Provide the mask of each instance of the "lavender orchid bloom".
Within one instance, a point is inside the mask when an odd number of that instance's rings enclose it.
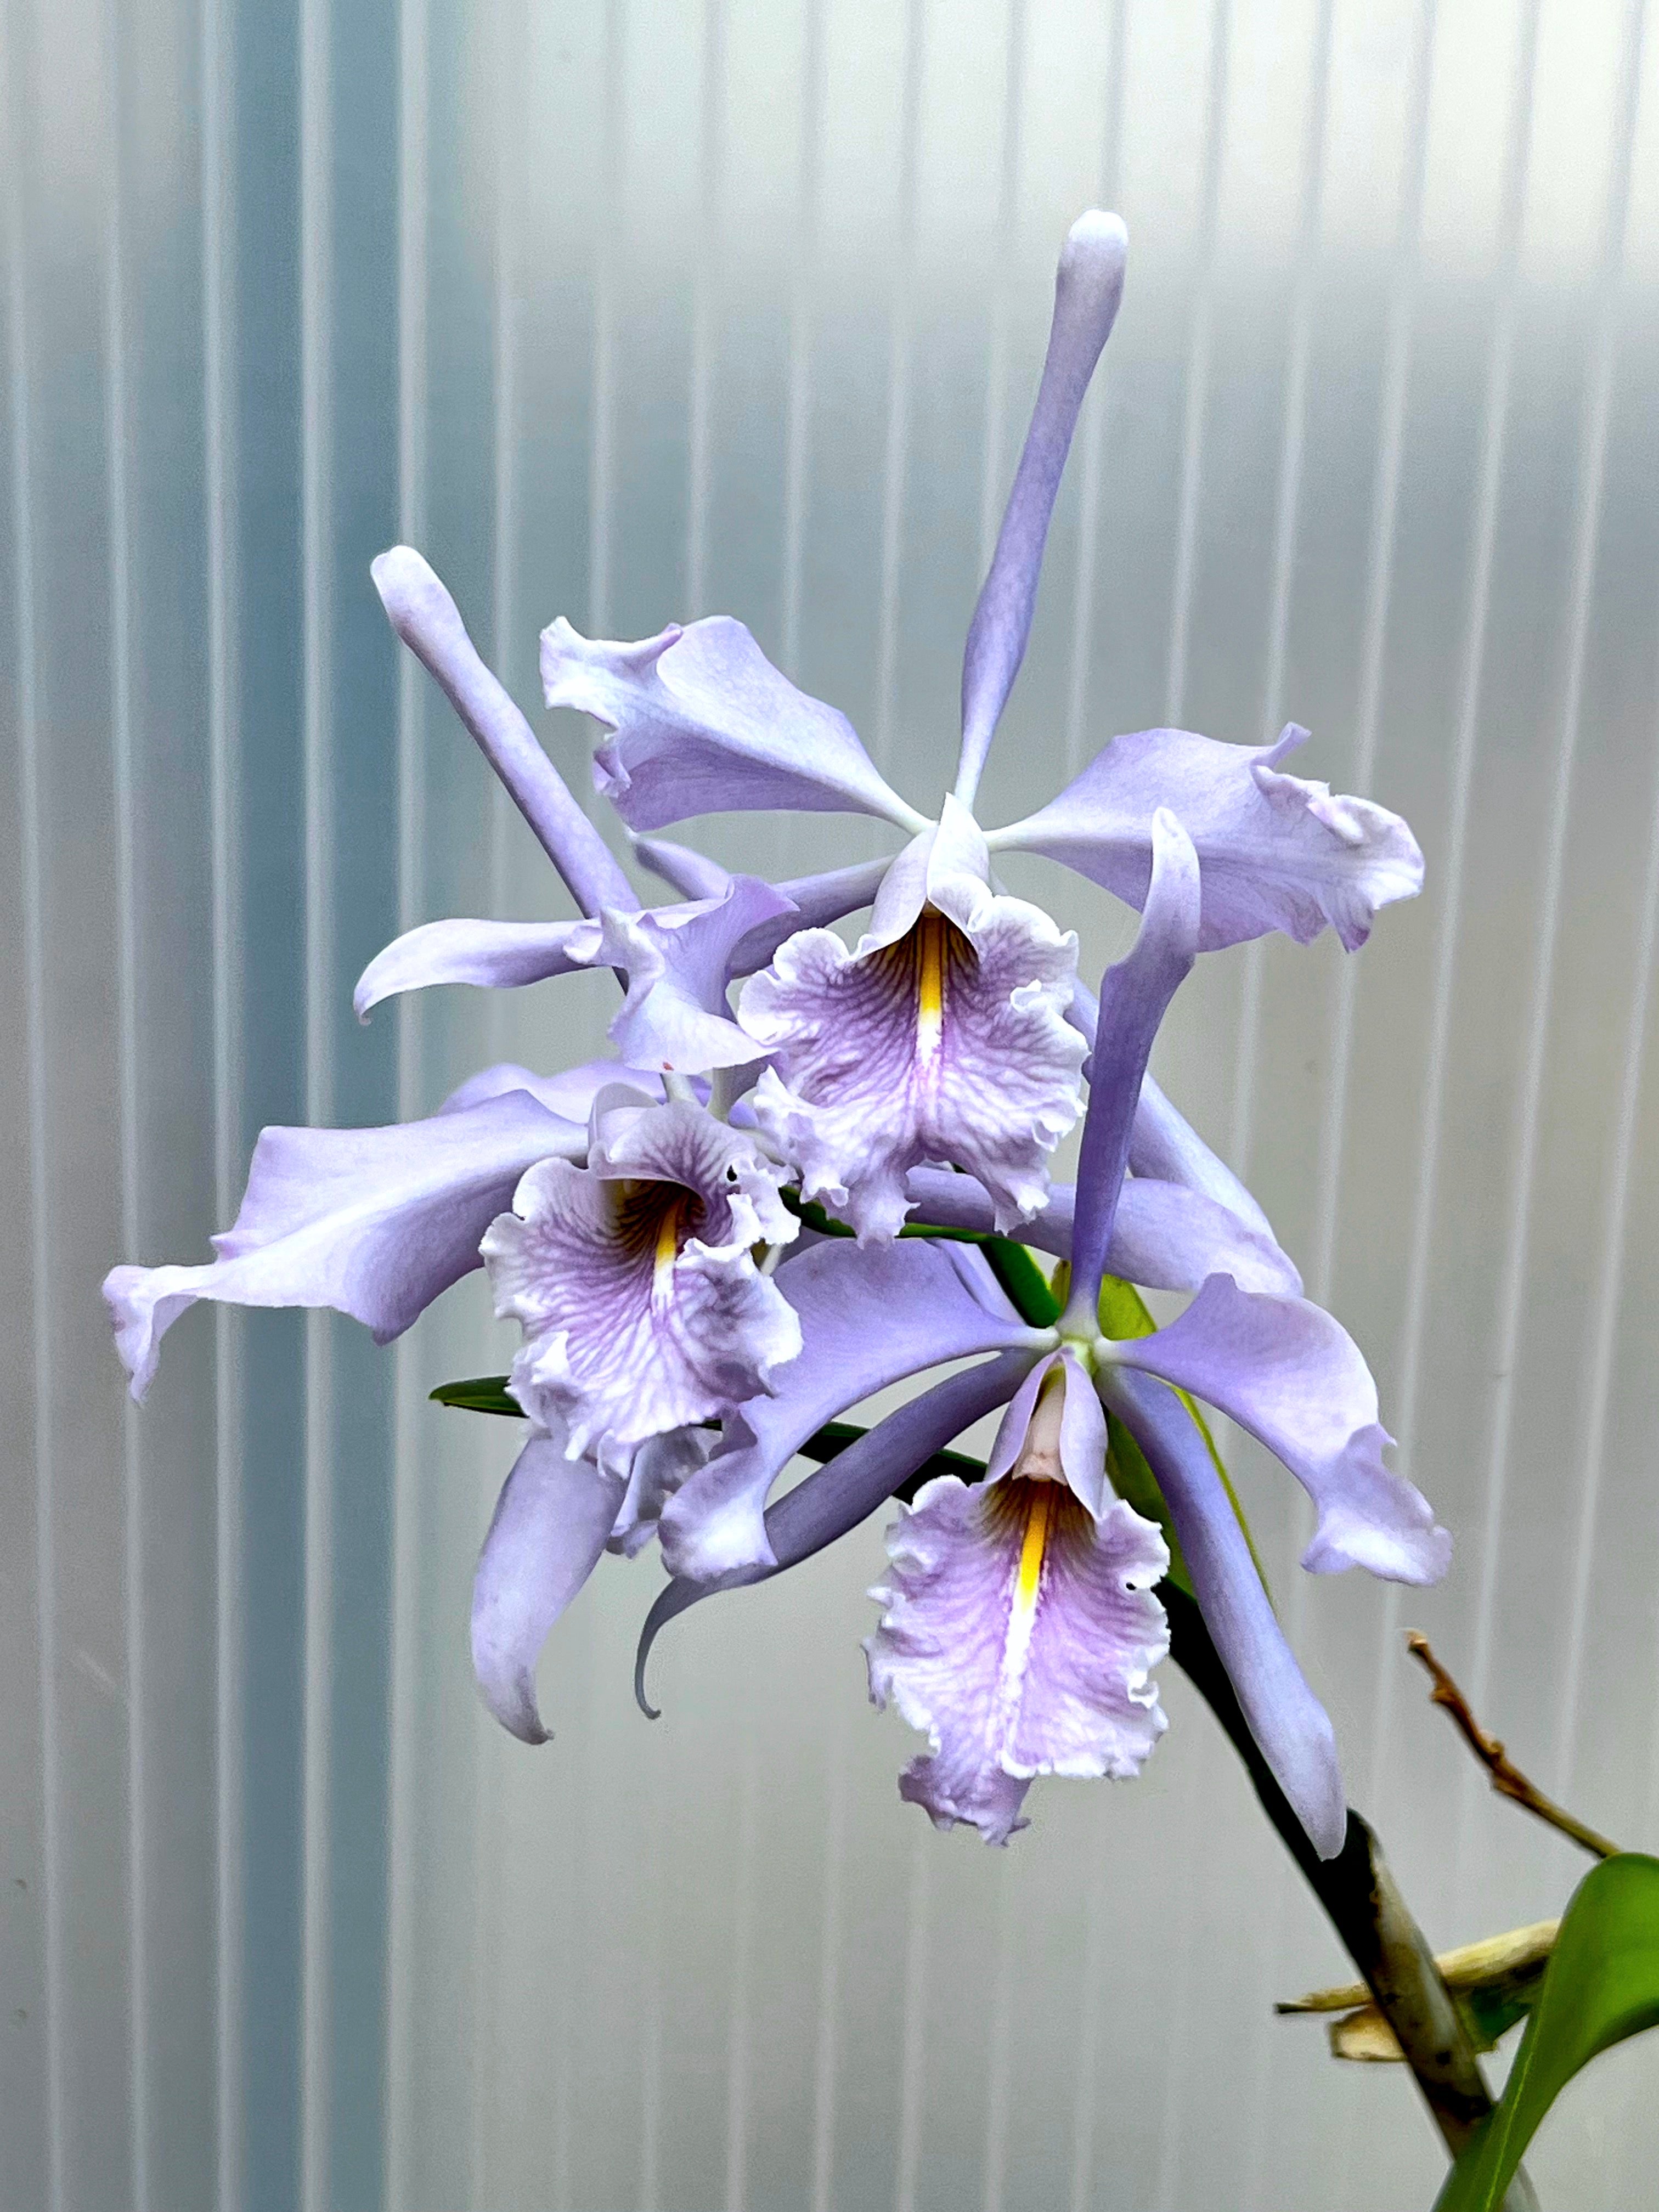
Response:
[[[828,929],[807,929],[781,944],[772,967],[745,987],[738,1017],[770,1057],[755,1097],[763,1127],[867,1238],[891,1235],[905,1215],[905,1171],[930,1158],[965,1169],[993,1192],[1005,1231],[1041,1205],[1050,1152],[1082,1110],[1075,1054],[1062,1038],[1076,948],[1036,908],[1002,896],[990,873],[993,854],[1016,848],[1052,854],[1140,906],[1150,878],[1152,811],[1166,802],[1188,819],[1205,868],[1200,944],[1219,946],[1275,928],[1305,940],[1330,921],[1350,948],[1364,941],[1377,906],[1419,888],[1422,859],[1407,826],[1381,808],[1283,774],[1279,763],[1301,732],[1261,750],[1166,731],[1115,739],[1053,805],[1010,828],[982,834],[970,815],[990,742],[1025,652],[1049,522],[1084,396],[1121,302],[1127,237],[1118,218],[1091,210],[1074,223],[1060,254],[1049,344],[1030,428],[963,655],[961,753],[955,791],[936,824],[924,821],[882,779],[844,718],[788,685],[740,626],[720,617],[633,645],[586,641],[562,620],[543,636],[546,702],[594,714],[614,732],[596,755],[595,781],[633,830],[647,830],[718,807],[864,811],[913,833],[878,898],[872,925],[851,955]]]
[[[655,1105],[618,1086],[594,1098],[585,1168],[547,1158],[526,1170],[507,1212],[490,1224],[481,1245],[500,1316],[519,1319],[526,1340],[514,1364],[509,1389],[538,1426],[564,1428],[568,1456],[592,1455],[602,1468],[626,1472],[640,1443],[690,1424],[714,1419],[775,1386],[774,1373],[799,1352],[801,1328],[793,1310],[750,1257],[752,1246],[789,1243],[798,1226],[778,1199],[779,1176],[745,1135],[684,1101]]]

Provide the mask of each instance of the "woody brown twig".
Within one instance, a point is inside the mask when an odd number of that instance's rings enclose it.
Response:
[[[1488,1770],[1492,1788],[1560,1832],[1598,1859],[1617,1855],[1620,1847],[1587,1826],[1542,1793],[1509,1759],[1504,1743],[1480,1725],[1462,1690],[1419,1632],[1407,1633],[1407,1650],[1419,1661],[1431,1677],[1431,1702],[1444,1709],[1474,1754]]]

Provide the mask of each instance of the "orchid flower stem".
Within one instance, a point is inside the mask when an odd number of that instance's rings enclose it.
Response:
[[[1203,1696],[1243,1762],[1262,1808],[1328,1917],[1395,2033],[1446,2146],[1455,2158],[1494,2107],[1471,2042],[1426,1939],[1407,1905],[1370,1826],[1350,1808],[1344,1848],[1334,1858],[1321,1862],[1255,1741],[1195,1600],[1167,1580],[1158,1589],[1169,1618],[1171,1655]],[[1536,2201],[1525,2172],[1518,2172],[1505,2198],[1505,2212],[1535,2212]]]
[[[672,1101],[693,1104],[699,1103],[690,1079],[683,1074],[665,1073],[662,1079],[665,1097]]]

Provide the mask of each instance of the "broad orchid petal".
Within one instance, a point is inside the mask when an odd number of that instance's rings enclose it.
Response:
[[[536,1700],[535,1670],[538,1656],[554,1623],[585,1583],[605,1551],[625,1491],[623,1477],[566,1455],[562,1437],[533,1433],[521,1450],[500,1495],[476,1570],[471,1623],[471,1650],[476,1677],[486,1705],[509,1733],[533,1747],[549,1740]]]
[[[541,635],[541,669],[546,704],[591,714],[615,732],[594,756],[594,782],[632,830],[649,830],[702,813],[760,810],[867,812],[915,830],[922,819],[885,783],[843,714],[797,690],[765,658],[744,624],[719,616],[664,630],[655,638],[628,644],[583,639],[562,617]]]
[[[1064,1483],[1097,1521],[1106,1502],[1107,1423],[1093,1384],[1070,1349],[1061,1349],[1034,1368],[1008,1406],[987,1463],[987,1479],[994,1481],[1012,1473],[1017,1477]]]
[[[871,904],[892,863],[884,858],[781,882],[775,888],[791,904],[777,920],[764,921],[751,931],[733,951],[728,973],[735,979],[755,972],[770,963],[780,944],[798,930],[824,926]],[[635,838],[634,848],[645,866],[690,901],[721,897],[733,879],[726,868],[690,848],[665,840]]]
[[[403,1332],[433,1299],[479,1262],[479,1238],[528,1165],[552,1156],[580,1157],[586,1133],[521,1091],[415,1122],[365,1129],[266,1128],[256,1144],[243,1202],[233,1228],[213,1239],[218,1257],[200,1266],[117,1267],[103,1285],[134,1398],[142,1400],[154,1377],[161,1336],[185,1310],[203,1297],[245,1306],[334,1308],[365,1323],[382,1344]]]
[[[802,1355],[778,1375],[772,1395],[745,1404],[727,1421],[725,1442],[706,1468],[689,1480],[665,1510],[660,1526],[664,1558],[671,1573],[708,1581],[741,1568],[776,1564],[763,1517],[773,1482],[806,1438],[829,1420],[876,1391],[944,1360],[989,1351],[1051,1349],[1053,1334],[1030,1329],[1014,1314],[976,1254],[921,1240],[860,1248],[845,1240],[829,1240],[784,1263],[775,1280],[800,1321]]]
[[[422,925],[395,939],[368,964],[355,988],[353,1004],[359,1018],[366,1022],[373,1007],[392,995],[441,984],[459,983],[490,988],[517,988],[569,973],[591,964],[597,943],[596,925],[586,920],[545,924],[527,924],[453,918]]]
[[[645,1677],[651,1650],[663,1627],[693,1605],[725,1589],[750,1585],[802,1563],[849,1532],[888,1501],[896,1487],[982,1415],[1004,1404],[1031,1363],[1029,1352],[1014,1351],[951,1376],[902,1405],[765,1509],[764,1528],[774,1560],[735,1570],[710,1582],[675,1577],[659,1592],[647,1616],[635,1652],[635,1698],[651,1718],[658,1716],[646,1696]]]
[[[732,877],[720,897],[678,908],[631,914],[607,911],[602,919],[597,958],[628,975],[628,995],[607,1033],[629,1063],[666,1072],[696,1073],[750,1064],[759,1057],[753,1042],[730,1017],[726,994],[735,949],[758,929],[786,933],[796,916],[792,900],[753,876]]]
[[[1391,1441],[1378,1423],[1376,1388],[1361,1352],[1339,1323],[1322,1310],[1301,1299],[1246,1293],[1224,1275],[1208,1280],[1185,1313],[1166,1328],[1115,1346],[1114,1357],[1188,1391],[1229,1415],[1274,1453],[1304,1485],[1319,1510],[1318,1527],[1301,1564],[1312,1572],[1334,1572],[1358,1564],[1390,1580],[1421,1584],[1439,1580],[1450,1561],[1450,1538],[1416,1488],[1384,1466],[1382,1449]]]
[[[1081,1141],[1073,1257],[1073,1306],[1091,1327],[1129,1155],[1134,1116],[1151,1051],[1164,1013],[1196,957],[1200,894],[1199,863],[1190,839],[1173,813],[1159,808],[1152,817],[1153,863],[1147,899],[1134,944],[1127,957],[1107,969],[1103,982],[1089,1104]]]
[[[394,546],[371,563],[371,574],[393,629],[428,668],[508,792],[585,914],[594,915],[603,907],[632,904],[631,888],[596,827],[588,820],[503,686],[479,659],[452,597],[421,555],[407,546]]]
[[[965,811],[949,799],[939,830],[900,856],[877,899],[871,927],[853,952],[829,929],[802,931],[781,946],[771,969],[744,985],[738,1020],[775,1063],[762,1074],[752,1100],[757,1121],[785,1156],[799,1164],[805,1195],[823,1196],[868,1240],[894,1235],[907,1213],[906,1171],[924,1163],[947,1162],[968,1170],[989,1189],[1001,1231],[1040,1208],[1048,1190],[1048,1158],[1079,1115],[1084,1041],[1066,1019],[1075,972],[1076,941],[1035,907],[988,890],[983,842]]]
[[[1365,942],[1378,908],[1421,890],[1422,853],[1405,821],[1370,800],[1332,795],[1327,785],[1285,775],[1279,765],[1308,733],[1291,725],[1272,747],[1241,747],[1176,730],[1153,730],[1114,738],[1079,777],[1040,811],[990,836],[992,848],[1021,848],[1060,860],[1138,908],[1145,902],[1152,870],[1152,816],[1164,804],[1176,811],[1197,849],[1203,878],[1200,950],[1212,950],[1278,930],[1308,944],[1329,923],[1349,951]]]
[[[664,1095],[660,1076],[630,1067],[611,1057],[584,1063],[550,1077],[540,1076],[516,1063],[499,1063],[477,1072],[447,1098],[438,1110],[443,1114],[459,1111],[514,1091],[524,1091],[549,1109],[568,1120],[586,1125],[595,1097],[602,1090],[621,1085],[641,1094],[640,1103],[659,1103]]]
[[[1111,1416],[1123,1420],[1142,1449],[1169,1508],[1205,1621],[1256,1742],[1322,1859],[1340,1850],[1347,1826],[1345,1796],[1334,1730],[1284,1638],[1230,1498],[1226,1494],[1206,1442],[1181,1400],[1160,1383],[1115,1364],[1103,1369],[1099,1385]]]
[[[796,1225],[778,1199],[776,1175],[746,1138],[690,1103],[644,1106],[603,1091],[595,1101],[586,1168],[549,1159],[532,1168],[482,1240],[499,1317],[519,1319],[527,1340],[513,1364],[511,1392],[541,1426],[567,1425],[570,1451],[622,1468],[645,1439],[689,1425],[718,1419],[737,1403],[774,1388],[774,1370],[795,1358],[802,1340],[794,1313],[750,1255],[755,1243],[788,1242]]]
[[[673,841],[631,836],[630,842],[637,857],[647,869],[674,889],[688,902],[723,897],[733,878],[723,865],[695,849]]]
[[[687,1479],[706,1463],[717,1441],[717,1432],[712,1426],[690,1426],[646,1439],[634,1454],[626,1492],[610,1535],[608,1548],[631,1559],[656,1535],[662,1510]]]
[[[994,732],[1022,661],[1028,640],[1048,526],[1065,463],[1086,389],[1116,316],[1123,286],[1127,233],[1118,216],[1091,210],[1073,223],[1060,256],[1048,347],[1033,414],[990,566],[968,632],[962,684],[962,748],[955,795],[971,807]]]
[[[891,1577],[870,1594],[884,1607],[881,1626],[866,1642],[872,1702],[895,1704],[909,1725],[928,1734],[932,1749],[901,1778],[901,1795],[924,1808],[939,1827],[969,1821],[991,1843],[1005,1844],[1017,1827],[1028,1782],[1040,1773],[1125,1778],[1137,1774],[1166,1725],[1151,1672],[1169,1650],[1164,1610],[1152,1589],[1169,1565],[1162,1534],[1121,1500],[1113,1500],[1098,1522],[1061,1482],[1016,1479],[969,1487],[951,1475],[927,1483],[888,1535]]]
[[[1225,1206],[1178,1183],[1131,1177],[1123,1183],[1106,1257],[1110,1273],[1147,1288],[1194,1291],[1212,1273],[1231,1273],[1243,1289],[1298,1296],[1303,1285],[1296,1268],[1271,1237],[1249,1228]],[[989,1233],[995,1226],[994,1201],[982,1185],[969,1175],[917,1167],[905,1178],[912,1222]],[[1072,1255],[1075,1190],[1070,1184],[1054,1184],[1041,1211],[1012,1232],[1019,1241],[1069,1261]]]

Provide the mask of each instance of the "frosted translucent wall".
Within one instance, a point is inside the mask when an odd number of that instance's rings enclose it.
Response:
[[[1031,652],[987,781],[989,818],[1024,807],[1111,732],[1176,718],[1234,740],[1312,724],[1311,769],[1407,811],[1427,848],[1430,890],[1355,962],[1276,945],[1206,962],[1162,1048],[1170,1086],[1257,1187],[1310,1279],[1369,1347],[1406,1462],[1460,1536],[1456,1568],[1429,1596],[1297,1579],[1291,1486],[1244,1456],[1240,1471],[1286,1615],[1412,1897],[1443,1942],[1554,1911],[1579,1869],[1568,1848],[1484,1796],[1399,1656],[1402,1626],[1425,1626],[1539,1778],[1630,1843],[1659,1838],[1653,1328],[1659,1300],[1659,1106],[1644,1066],[1658,873],[1654,685],[1659,662],[1659,43],[1638,6],[1377,0],[709,1],[345,0],[10,0],[4,16],[5,360],[0,1217],[7,1226],[0,1551],[0,2199],[19,2208],[886,2207],[1390,2208],[1429,2202],[1438,2153],[1401,2079],[1330,2065],[1318,2029],[1273,2021],[1268,2002],[1340,1966],[1208,1720],[1171,1674],[1172,1731],[1138,1787],[1048,1787],[1006,1856],[932,1833],[893,1792],[905,1736],[861,1705],[875,1528],[781,1585],[696,1613],[664,1640],[655,1729],[632,1711],[627,1662],[654,1571],[608,1565],[555,1638],[544,1682],[558,1740],[531,1755],[483,1722],[464,1655],[468,1571],[512,1437],[425,1404],[428,1386],[502,1352],[473,1284],[386,1355],[347,1325],[278,1316],[181,1323],[143,1417],[125,1411],[95,1291],[114,1257],[192,1257],[228,1216],[261,1124],[422,1111],[487,1056],[559,1065],[598,1039],[610,986],[584,979],[494,1007],[464,992],[355,1024],[349,981],[397,927],[445,912],[562,912],[536,848],[380,618],[367,562],[399,534],[422,543],[526,706],[544,620],[629,636],[711,608],[738,611],[793,675],[844,707],[919,801],[949,768],[960,641],[1036,380],[1055,244],[1083,204],[1121,206],[1134,240],[1127,301],[1062,495]],[[1658,2142],[1650,2049],[1604,2061],[1555,2119],[1534,2161],[1545,2203],[1596,2212],[1645,2203]],[[725,823],[720,850],[769,871],[872,850],[867,828]],[[1079,918],[1091,966],[1122,939],[1102,896],[1032,869],[1023,883]],[[584,732],[543,719],[554,757],[581,784]]]

